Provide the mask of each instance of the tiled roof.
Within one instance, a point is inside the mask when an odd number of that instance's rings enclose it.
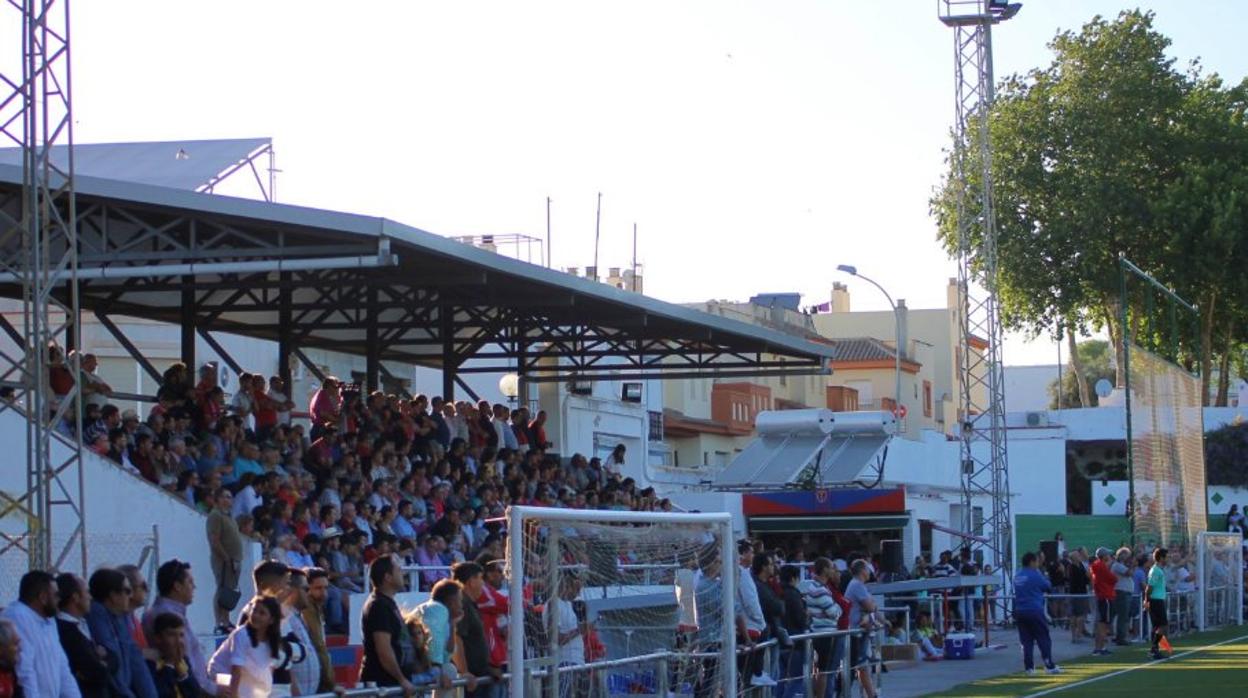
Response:
[[[835,348],[835,356],[834,361],[860,361],[893,360],[895,355],[892,347],[874,338],[846,338],[833,340]]]

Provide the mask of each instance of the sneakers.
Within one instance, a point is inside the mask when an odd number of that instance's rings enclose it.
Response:
[[[1033,668],[1031,669],[1026,669],[1024,673],[1028,676],[1034,676],[1035,674],[1035,669]]]
[[[750,681],[750,686],[761,687],[773,687],[779,684],[773,679],[773,678],[766,674],[761,674],[752,677]]]
[[[1161,660],[1166,658],[1167,656],[1159,651],[1150,651],[1149,655],[1152,660]]]
[[[1046,669],[1046,674],[1053,675],[1063,674],[1063,670],[1060,667],[1055,665]]]

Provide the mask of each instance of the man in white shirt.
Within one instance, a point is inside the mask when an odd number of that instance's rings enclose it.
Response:
[[[578,618],[574,602],[579,596],[582,586],[580,575],[573,570],[563,572],[560,582],[560,592],[557,599],[551,604],[547,605],[543,613],[547,619],[552,606],[556,612],[558,655],[559,666],[572,666],[585,664],[585,653],[584,636],[588,629],[588,622],[583,622]],[[583,672],[561,674],[559,681],[560,697],[585,695],[587,691],[581,686],[582,678],[587,675]]]
[[[293,405],[288,394],[286,393],[285,384],[279,376],[272,376],[269,381],[269,389],[266,396],[283,407],[278,410],[278,424],[281,425],[289,426],[291,422],[291,409]]]
[[[231,514],[235,520],[244,515],[251,515],[255,508],[263,505],[263,500],[258,493],[255,486],[253,473],[244,473],[240,481],[243,485],[234,498]]]
[[[21,652],[16,669],[17,680],[27,698],[81,698],[81,694],[61,644],[55,619],[57,611],[57,588],[53,576],[43,571],[30,571],[22,577],[19,584],[19,600],[5,608],[0,616],[12,622],[20,639]]]

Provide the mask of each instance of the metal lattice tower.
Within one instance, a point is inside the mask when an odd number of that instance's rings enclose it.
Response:
[[[994,96],[991,38],[991,26],[1016,14],[1019,6],[985,0],[938,0],[938,13],[942,22],[955,31],[956,109],[953,183],[957,191],[958,261],[958,354],[956,359],[959,382],[960,458],[961,465],[962,531],[975,534],[974,504],[989,499],[992,509],[984,518],[986,541],[975,545],[984,548],[984,558],[1008,578],[1011,568],[1012,517],[1010,512],[1002,350],[1002,333],[997,296],[997,248],[987,115]],[[980,167],[978,191],[972,187],[971,167]],[[978,226],[982,237],[976,245],[972,231]]]
[[[86,572],[86,552],[80,441],[56,433],[56,426],[66,419],[81,433],[76,387],[59,399],[49,389],[50,345],[56,343],[64,353],[78,341],[77,239],[73,179],[69,14],[69,0],[13,0],[0,6],[0,27],[20,25],[21,39],[7,35],[0,45],[5,53],[21,48],[20,64],[7,54],[0,57],[0,145],[15,144],[22,149],[23,175],[18,221],[0,211],[0,269],[21,279],[21,327],[4,322],[16,349],[0,349],[0,383],[15,390],[14,406],[25,410],[27,425],[26,491],[0,493],[0,522],[23,516],[27,525],[0,530],[0,557],[26,554],[31,569],[70,569]],[[53,163],[52,146],[69,145],[66,162]],[[78,360],[67,366],[78,381]]]

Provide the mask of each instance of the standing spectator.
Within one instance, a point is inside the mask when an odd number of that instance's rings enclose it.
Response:
[[[208,516],[206,526],[208,540],[211,548],[210,558],[217,589],[214,595],[214,613],[217,623],[216,634],[228,634],[233,628],[229,621],[229,615],[238,601],[238,584],[243,552],[243,540],[237,523],[231,514],[232,496],[227,489],[221,488],[212,495],[217,507]],[[225,603],[232,599],[234,604]]]
[[[277,424],[283,426],[289,426],[291,423],[291,411],[295,405],[286,389],[284,381],[278,376],[272,376],[269,381],[268,397],[277,405]]]
[[[779,577],[782,591],[783,611],[783,626],[789,637],[807,632],[809,627],[809,615],[802,593],[797,586],[801,576],[800,569],[793,565],[786,565],[781,568]],[[786,658],[782,660],[785,668],[783,676],[786,681],[782,695],[785,698],[792,698],[799,695],[803,690],[802,678],[805,658],[803,649],[791,641]]]
[[[877,608],[875,601],[865,585],[871,574],[869,563],[864,559],[856,559],[850,565],[851,580],[846,589],[844,596],[851,603],[849,625],[851,629],[859,629],[870,624],[870,618]],[[865,698],[877,698],[869,670],[867,652],[869,644],[868,637],[856,635],[851,638],[851,664],[856,670]]]
[[[364,605],[362,614],[364,655],[359,676],[360,682],[373,682],[382,687],[400,686],[406,698],[411,698],[415,687],[409,679],[411,661],[414,657],[413,647],[402,616],[393,596],[404,588],[403,573],[397,556],[389,555],[375,559],[368,568],[372,591]]]
[[[18,601],[7,606],[0,617],[11,622],[20,643],[20,655],[16,661],[17,683],[27,696],[43,698],[80,698],[81,694],[58,636],[56,621],[58,594],[56,583],[52,575],[42,571],[30,571],[20,579]]]
[[[608,475],[613,474],[622,476],[625,463],[626,449],[625,444],[621,443],[616,445],[612,452],[607,459],[603,466]]]
[[[308,574],[301,569],[289,569],[288,590],[282,605],[282,612],[287,631],[304,648],[304,659],[290,665],[290,681],[293,695],[310,695],[317,692],[322,675],[319,656],[315,649],[310,630],[302,615],[310,606]]]
[[[1095,553],[1096,559],[1091,566],[1092,584],[1096,602],[1096,623],[1093,655],[1106,656],[1111,654],[1107,647],[1114,606],[1118,578],[1111,570],[1110,563],[1112,556],[1109,550],[1100,546]]]
[[[24,690],[17,674],[17,668],[20,662],[21,651],[19,635],[13,622],[4,618],[0,618],[0,698],[18,698],[25,695]]]
[[[322,568],[313,567],[305,570],[309,587],[308,593],[309,603],[301,614],[308,631],[312,646],[308,651],[316,653],[320,674],[316,691],[322,693],[332,691],[335,685],[332,662],[328,652],[325,636],[325,608],[329,600],[330,585],[328,572]]]
[[[309,404],[309,411],[312,424],[312,429],[309,436],[314,439],[318,438],[326,427],[332,426],[336,429],[341,418],[342,397],[340,392],[341,384],[337,378],[331,376],[324,379],[321,388],[314,393]]]
[[[1245,530],[1245,518],[1244,513],[1240,512],[1238,504],[1231,504],[1226,518],[1227,528],[1228,532],[1244,534]]]
[[[1059,674],[1062,670],[1053,662],[1051,641],[1045,616],[1045,593],[1050,591],[1052,587],[1047,579],[1039,572],[1037,554],[1028,551],[1022,558],[1022,567],[1014,578],[1015,604],[1014,615],[1023,651],[1024,668],[1028,675],[1034,673],[1034,649],[1037,643],[1048,674]]]
[[[1070,552],[1069,561],[1068,591],[1072,595],[1071,604],[1071,623],[1072,643],[1077,644],[1088,635],[1085,623],[1089,610],[1088,598],[1090,578],[1086,564],[1086,553],[1082,547]]]
[[[811,630],[818,631],[843,629],[841,625],[842,618],[848,623],[846,610],[833,595],[833,589],[839,588],[839,572],[828,558],[821,557],[814,560],[811,569],[811,578],[801,582],[799,586],[811,619]],[[818,673],[815,679],[813,698],[832,698],[835,692],[835,673],[844,651],[843,637],[825,637],[814,640],[813,649],[817,658]]]
[[[483,584],[482,594],[476,602],[481,615],[490,655],[490,665],[501,675],[507,662],[507,649],[506,632],[509,609],[509,602],[504,587],[504,562],[500,560],[488,560],[488,557],[478,558],[478,563],[483,565]]]
[[[738,578],[736,604],[738,614],[744,626],[745,635],[742,639],[744,647],[747,651],[757,643],[767,639],[764,635],[767,628],[765,617],[759,601],[759,594],[753,574],[754,546],[749,540],[743,540],[738,543],[738,558],[740,566]],[[741,655],[739,671],[744,674],[748,671],[752,686],[775,686],[775,681],[763,673],[763,657],[760,651]]]
[[[155,657],[146,661],[151,674],[158,698],[193,698],[210,695],[199,682],[188,660],[186,637],[187,628],[184,618],[174,613],[159,613],[152,622]]]
[[[130,582],[124,573],[112,568],[101,568],[91,575],[88,585],[92,603],[86,619],[93,637],[109,653],[109,667],[111,671],[111,684],[114,694],[128,698],[156,698],[155,687],[141,650],[134,641],[128,622],[131,612],[130,600],[133,592]]]
[[[193,601],[196,587],[190,564],[174,558],[162,563],[157,571],[156,580],[158,596],[143,617],[142,625],[149,647],[156,647],[158,632],[155,627],[155,618],[162,614],[171,614],[183,620],[181,627],[184,637],[184,657],[198,685],[206,691],[215,687],[207,672],[207,664],[201,647],[187,616],[187,609]]]
[[[232,698],[269,698],[273,692],[273,667],[275,662],[281,658],[281,609],[277,600],[270,597],[258,597],[248,604],[251,610],[246,623],[233,630],[224,642],[220,645],[210,661],[209,671],[219,687],[227,676],[228,684],[217,694]]]
[[[90,606],[90,601],[85,580],[73,574],[66,573],[58,576],[56,580],[59,598],[57,619],[56,623],[61,645],[66,655],[81,692],[84,698],[106,698],[110,696],[110,674],[108,664],[103,656],[102,648],[94,642],[85,618]]]
[[[149,587],[148,583],[137,566],[130,564],[117,566],[117,570],[125,574],[131,586],[132,592],[126,620],[129,631],[137,646],[144,651],[145,659],[155,659],[155,651],[148,652],[148,643],[143,631],[141,621],[149,593]]]
[[[1130,643],[1128,637],[1135,606],[1132,602],[1135,590],[1135,582],[1133,573],[1130,567],[1132,556],[1130,548],[1122,547],[1116,553],[1111,568],[1117,579],[1115,586],[1114,607],[1115,631],[1114,644],[1127,647]]]
[[[585,663],[585,639],[590,627],[578,616],[574,602],[578,599],[582,586],[580,575],[574,570],[569,570],[560,577],[557,597],[548,602],[543,610],[543,623],[549,622],[549,615],[554,609],[557,633],[554,644],[558,647],[556,654],[559,667],[579,666]],[[584,691],[578,689],[585,672],[561,674],[559,684],[561,698],[584,695]]]
[[[775,564],[770,554],[765,552],[756,552],[753,558],[751,568],[758,597],[759,606],[762,610],[768,637],[776,637],[781,654],[790,649],[792,644],[782,624],[784,609],[784,603],[775,592]],[[774,677],[778,656],[773,655],[773,666],[764,668],[762,675],[771,687],[776,685]]]
[[[1165,569],[1168,552],[1165,548],[1157,548],[1153,554],[1153,564],[1149,572],[1144,592],[1144,607],[1148,614],[1153,629],[1151,636],[1151,656],[1154,660],[1164,658],[1161,649],[1163,642],[1167,645],[1168,618],[1166,606],[1166,576]]]
[[[485,585],[481,566],[473,562],[462,562],[456,564],[452,570],[452,578],[462,586],[462,618],[457,624],[456,631],[459,637],[463,652],[465,674],[469,677],[469,685],[466,698],[494,698],[499,695],[501,672],[490,663],[489,648],[482,617],[477,602],[483,599]],[[475,679],[487,677],[491,680],[488,685],[480,686],[475,685]]]

